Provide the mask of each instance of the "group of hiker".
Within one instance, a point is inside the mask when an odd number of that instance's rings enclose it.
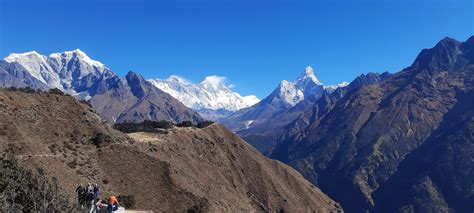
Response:
[[[99,197],[101,190],[98,184],[94,184],[89,183],[84,187],[81,183],[76,189],[78,204],[81,209],[90,209],[90,213],[95,213],[99,210],[105,210],[106,213],[117,211],[119,207],[119,203],[117,198],[112,195],[107,199],[107,203],[105,200],[100,200]]]

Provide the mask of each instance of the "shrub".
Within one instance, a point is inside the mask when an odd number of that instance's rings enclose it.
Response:
[[[190,121],[184,121],[178,124],[176,125],[179,127],[194,127],[194,124]]]
[[[73,160],[67,163],[67,164],[71,169],[75,169],[78,165],[77,159],[73,159]]]
[[[7,90],[12,91],[17,91],[18,90],[17,87],[12,87],[14,86],[7,88]]]
[[[55,179],[51,182],[44,176],[39,176],[34,174],[30,171],[19,165],[11,153],[0,153],[0,198],[0,212],[75,212],[77,211],[66,196],[62,194]]]
[[[154,121],[146,120],[140,123],[127,123],[129,122],[116,124],[115,123],[113,127],[118,130],[126,133],[139,132],[159,132],[157,133],[163,132],[158,129],[169,129],[174,127],[174,124],[168,121],[163,120],[159,121]]]
[[[34,89],[29,86],[23,87],[15,87],[11,86],[13,87],[1,88],[0,89],[4,90],[17,92],[30,93],[38,93],[42,94],[44,92],[39,89]]]
[[[18,88],[18,91],[26,93],[36,93],[36,90],[32,89],[31,87],[27,86],[28,87],[24,87]]]
[[[103,144],[106,139],[107,136],[104,133],[100,132],[96,134],[94,138],[91,139],[92,143],[93,144],[97,146],[98,147],[99,147]]]
[[[133,208],[135,205],[135,200],[133,195],[120,195],[116,198],[118,198],[120,205],[122,205],[125,209],[129,208]]]
[[[215,122],[208,120],[200,122],[197,124],[198,129],[199,128],[204,128],[209,126],[213,124]]]
[[[50,89],[49,92],[50,94],[65,95],[61,90],[57,88],[52,88],[54,89]]]

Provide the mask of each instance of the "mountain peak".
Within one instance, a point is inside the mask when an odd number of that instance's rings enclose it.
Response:
[[[439,41],[434,47],[427,49],[423,49],[419,54],[412,65],[423,69],[434,70],[449,70],[453,69],[456,65],[458,61],[459,56],[462,55],[461,44],[463,43],[452,38],[446,37]]]
[[[83,51],[78,48],[74,50],[71,52],[78,54],[86,55]]]
[[[180,76],[174,75],[170,75],[166,80],[166,81],[171,82],[179,83],[184,84],[190,84],[189,81],[184,78]]]
[[[314,75],[314,71],[312,67],[311,66],[307,66],[305,70],[305,73],[308,75]]]
[[[146,91],[143,84],[144,84],[145,80],[142,76],[132,71],[128,71],[125,77],[126,81],[127,81],[133,95],[139,98],[145,97]]]
[[[460,42],[453,38],[447,36],[445,37],[438,42],[438,44],[443,44],[456,43],[460,43]]]
[[[467,45],[474,46],[474,36],[472,36],[468,38],[465,43]]]
[[[286,80],[282,80],[278,86],[271,95],[264,99],[272,100],[277,96],[279,100],[283,100],[287,104],[293,106],[302,100],[304,100],[305,96],[313,95],[320,96],[324,91],[324,87],[314,74],[314,70],[311,66],[307,66],[302,74],[295,81],[291,82]]]
[[[315,84],[318,85],[322,85],[322,84],[317,78],[314,73],[314,71],[312,67],[311,66],[307,66],[305,69],[305,72],[302,74],[300,76],[297,80],[297,84],[298,83],[302,82],[301,83],[305,82],[309,80]]]
[[[130,72],[129,70],[125,76],[127,78],[134,78],[138,77],[141,78],[141,76],[135,72],[130,70]]]
[[[86,53],[79,49],[74,49],[76,50],[66,51],[65,51],[61,53],[53,53],[49,55],[49,58],[59,59],[64,58],[68,59],[66,60],[71,60],[72,58],[76,58],[80,59],[90,65],[100,68],[104,68],[106,66],[105,65],[98,61],[91,59]]]

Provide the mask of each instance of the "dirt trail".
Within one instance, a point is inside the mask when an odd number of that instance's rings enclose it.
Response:
[[[22,160],[34,157],[59,157],[63,155],[61,154],[52,155],[50,154],[37,154],[33,155],[29,154],[27,155],[18,155],[15,157],[19,160]]]

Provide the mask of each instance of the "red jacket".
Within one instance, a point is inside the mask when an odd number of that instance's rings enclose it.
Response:
[[[116,197],[115,196],[111,196],[108,198],[108,202],[106,203],[114,205],[118,205],[119,203]]]

